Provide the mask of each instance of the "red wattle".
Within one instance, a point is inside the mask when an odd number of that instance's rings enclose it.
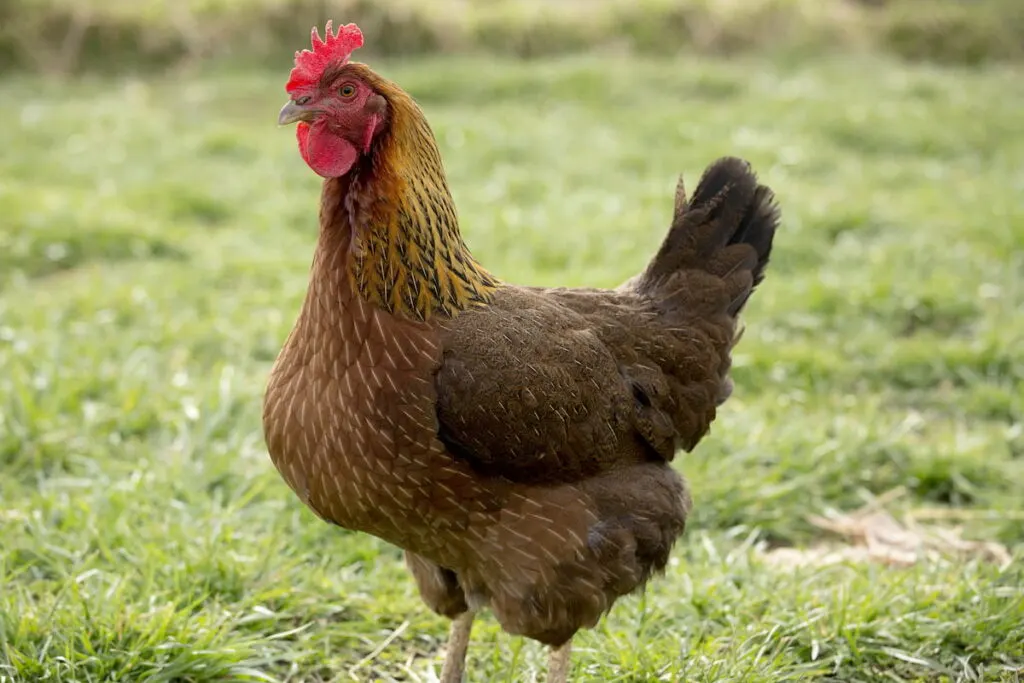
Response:
[[[313,171],[325,178],[333,178],[345,175],[355,163],[359,153],[352,144],[331,132],[325,125],[318,121],[312,125],[302,121],[297,125],[296,133],[300,154]]]

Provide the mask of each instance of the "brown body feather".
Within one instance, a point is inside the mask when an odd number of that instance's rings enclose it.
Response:
[[[683,480],[669,465],[677,448],[692,448],[708,430],[718,405],[729,395],[729,353],[736,339],[736,316],[763,274],[778,217],[769,193],[740,160],[721,160],[708,170],[690,203],[680,191],[673,223],[662,248],[644,272],[617,290],[537,289],[502,284],[472,258],[461,237],[436,143],[420,110],[404,92],[359,64],[347,64],[388,100],[390,121],[371,153],[345,177],[324,181],[319,236],[306,302],[273,370],[263,410],[268,450],[287,483],[320,517],[347,528],[370,533],[403,548],[426,603],[450,617],[473,607],[490,606],[505,630],[557,646],[581,628],[593,626],[617,598],[638,588],[665,566],[673,543],[683,530],[691,502]]]

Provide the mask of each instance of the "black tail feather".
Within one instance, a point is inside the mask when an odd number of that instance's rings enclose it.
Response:
[[[780,214],[772,190],[760,184],[747,161],[732,157],[725,157],[711,164],[703,174],[692,197],[687,200],[682,178],[677,186],[674,217],[669,232],[655,257],[636,283],[639,290],[648,292],[672,290],[677,272],[690,270],[703,271],[725,281],[730,291],[729,314],[735,316],[740,312],[755,287],[763,280]]]

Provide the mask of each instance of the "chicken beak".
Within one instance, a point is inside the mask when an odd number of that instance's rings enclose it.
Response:
[[[286,125],[302,121],[310,122],[317,115],[317,111],[306,106],[300,105],[293,101],[288,101],[280,111],[278,119],[278,125]]]

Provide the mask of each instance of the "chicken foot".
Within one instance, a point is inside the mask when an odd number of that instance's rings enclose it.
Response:
[[[465,671],[466,657],[475,614],[473,611],[467,611],[457,617],[452,621],[447,646],[447,650],[440,678],[440,683],[462,683]]]
[[[571,664],[572,641],[570,640],[561,646],[552,650],[549,656],[547,683],[567,683]]]

